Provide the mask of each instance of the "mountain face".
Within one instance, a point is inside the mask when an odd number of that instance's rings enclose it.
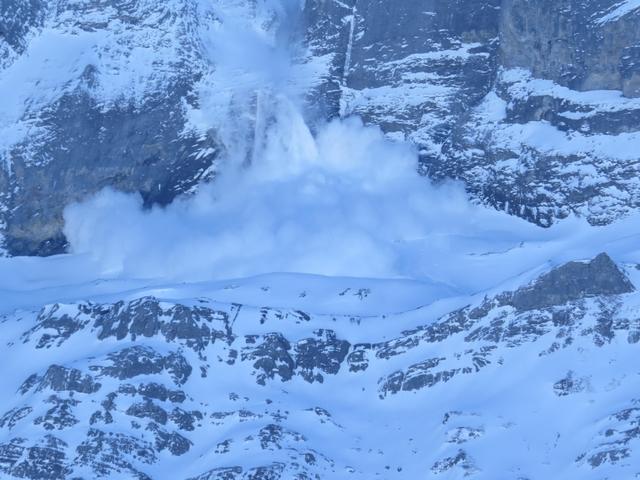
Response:
[[[638,166],[638,75],[639,13],[636,2],[598,1],[457,1],[447,2],[407,1],[397,5],[382,1],[357,1],[348,6],[336,1],[336,22],[349,16],[350,40],[341,39],[343,58],[339,58],[332,81],[340,86],[341,115],[356,113],[368,121],[382,126],[389,134],[413,141],[420,149],[425,174],[435,179],[460,178],[477,199],[544,226],[575,212],[595,224],[608,223],[636,208],[639,194],[634,179]],[[340,50],[339,45],[323,45],[324,50]],[[627,155],[616,151],[619,144],[625,144]]]
[[[0,478],[38,480],[110,478],[147,480],[408,479],[640,479],[640,403],[637,360],[640,337],[640,249],[640,0],[0,0]]]
[[[140,191],[146,202],[166,204],[178,194],[187,191],[208,174],[215,152],[215,142],[206,135],[185,132],[184,104],[195,101],[192,94],[203,63],[196,34],[196,6],[190,2],[131,1],[2,2],[0,9],[0,29],[3,33],[0,88],[5,92],[2,119],[3,142],[0,148],[3,164],[0,180],[7,250],[11,253],[48,254],[63,251],[66,243],[61,231],[63,207],[109,185],[122,191]]]
[[[393,4],[380,0],[309,0],[288,10],[303,9],[286,17],[287,28],[299,46],[295,62],[308,73],[290,78],[307,100],[309,116],[317,120],[357,114],[368,123],[378,125],[392,138],[410,140],[420,151],[423,173],[435,180],[461,179],[472,196],[485,203],[543,226],[575,213],[595,224],[606,224],[633,211],[640,201],[637,185],[640,107],[640,13],[634,0],[563,1],[459,0],[448,2],[414,0]],[[217,159],[230,148],[224,136],[225,123],[197,115],[209,101],[206,86],[223,91],[230,80],[221,81],[219,59],[211,55],[210,26],[244,20],[272,28],[282,7],[267,1],[196,0],[34,1],[4,1],[0,7],[0,88],[6,93],[0,125],[2,129],[0,191],[5,249],[11,254],[51,255],[67,248],[62,229],[62,208],[107,186],[141,194],[146,205],[165,204],[215,175]],[[258,117],[257,87],[248,85],[240,96],[227,96],[215,105],[216,111],[254,105],[244,120],[255,127]],[[250,143],[258,142],[255,129],[247,128]],[[236,56],[250,58],[250,51],[238,51]]]
[[[639,298],[631,279],[604,253],[589,261],[566,263],[513,290],[475,298],[466,306],[423,307],[394,315],[326,315],[299,310],[216,302],[206,298],[162,299],[142,291],[133,299],[104,302],[54,303],[37,310],[21,310],[2,317],[4,361],[22,368],[8,373],[0,418],[0,470],[7,478],[50,479],[83,478],[267,479],[356,478],[554,478],[562,471],[563,478],[632,478],[640,473],[640,443],[636,361],[640,330]],[[334,302],[347,298],[363,305],[386,293],[383,285],[360,288],[356,279],[327,293]],[[264,277],[260,289],[267,299],[274,284]],[[629,270],[634,282],[640,279],[637,265]]]

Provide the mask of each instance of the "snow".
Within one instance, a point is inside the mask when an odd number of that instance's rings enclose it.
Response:
[[[625,0],[620,2],[619,2],[612,7],[608,13],[597,20],[597,23],[601,24],[605,24],[611,22],[617,21],[625,16],[630,14],[636,11],[640,8],[640,0]]]
[[[585,118],[593,116],[599,113],[610,113],[628,110],[635,110],[640,108],[640,98],[626,98],[620,90],[595,90],[581,91],[573,90],[546,79],[534,78],[529,70],[521,68],[502,69],[499,76],[500,80],[508,84],[509,97],[523,99],[534,96],[548,96],[569,102],[575,107],[582,107],[585,112],[565,112],[561,114],[570,118]]]
[[[498,132],[501,146],[519,151],[519,145],[526,145],[531,146],[542,152],[564,156],[577,155],[585,155],[597,158],[609,159],[629,162],[638,160],[638,151],[640,151],[640,132],[626,132],[615,135],[605,135],[601,134],[587,135],[577,132],[565,133],[545,121],[522,124],[512,124]]]
[[[356,23],[357,19],[357,7],[355,3],[354,4],[351,15],[345,19],[349,24],[349,34],[347,47],[345,56],[344,71],[344,76],[342,81],[343,85],[349,73],[351,65],[351,59],[355,34]]]

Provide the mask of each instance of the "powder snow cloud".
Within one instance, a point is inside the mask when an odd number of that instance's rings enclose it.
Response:
[[[167,277],[191,280],[244,276],[272,272],[296,272],[329,275],[379,277],[429,277],[436,269],[447,250],[458,248],[451,243],[452,236],[474,235],[496,222],[488,219],[499,216],[506,230],[522,222],[470,204],[461,186],[450,184],[435,186],[417,174],[417,153],[411,145],[388,140],[377,127],[366,126],[357,118],[336,120],[311,131],[305,120],[298,92],[301,71],[292,60],[300,52],[290,39],[296,35],[291,25],[298,2],[258,1],[251,15],[235,11],[248,5],[220,0],[212,3],[214,21],[203,28],[202,37],[214,67],[199,85],[200,109],[189,111],[193,128],[215,129],[223,147],[215,183],[202,186],[196,195],[178,200],[166,208],[143,209],[140,197],[106,190],[80,204],[70,205],[65,212],[65,232],[73,252],[90,254],[100,264],[105,274],[145,277]]]

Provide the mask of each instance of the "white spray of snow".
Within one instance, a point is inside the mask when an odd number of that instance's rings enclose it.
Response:
[[[405,255],[409,242],[422,239],[434,232],[463,231],[467,219],[479,217],[459,188],[451,185],[435,188],[416,174],[416,155],[409,145],[388,142],[378,128],[365,128],[358,119],[332,122],[313,138],[300,115],[285,99],[280,98],[278,120],[271,125],[261,155],[248,170],[230,162],[215,184],[202,189],[195,197],[177,202],[165,209],[142,210],[142,201],[138,197],[105,191],[87,202],[69,207],[65,212],[66,233],[74,252],[88,252],[101,260],[107,272],[149,277],[163,276],[200,279],[250,275],[278,271],[375,277],[427,274],[413,271],[414,264]]]
[[[468,203],[461,187],[450,185],[435,187],[417,175],[417,154],[410,145],[388,141],[378,128],[364,126],[357,118],[329,123],[313,137],[300,110],[291,77],[300,74],[289,59],[297,53],[289,45],[295,32],[289,26],[297,4],[273,2],[259,3],[251,13],[237,11],[248,6],[220,2],[217,21],[203,33],[215,70],[201,85],[201,110],[192,112],[193,124],[214,126],[228,152],[215,185],[204,187],[195,197],[179,201],[165,209],[142,210],[140,198],[107,191],[82,204],[70,206],[65,213],[65,232],[74,252],[89,253],[101,262],[105,273],[135,276],[203,279],[260,274],[274,271],[375,277],[428,276],[428,263],[414,262],[415,243],[435,233],[441,235],[468,230],[470,218],[482,225],[487,212]],[[426,249],[421,258],[427,258],[434,249]]]

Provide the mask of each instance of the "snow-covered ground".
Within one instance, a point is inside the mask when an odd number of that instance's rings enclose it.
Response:
[[[171,478],[417,478],[553,478],[561,472],[563,478],[634,478],[638,465],[636,343],[640,335],[640,299],[637,293],[611,294],[604,290],[523,308],[500,292],[517,290],[572,255],[583,259],[600,250],[610,250],[634,285],[639,285],[637,237],[593,230],[580,247],[563,236],[490,251],[469,247],[433,271],[435,278],[469,278],[469,286],[453,288],[439,281],[341,278],[298,274],[272,274],[242,279],[170,284],[157,279],[93,279],[87,258],[72,255],[39,260],[20,258],[3,260],[1,352],[4,360],[0,456],[12,475],[24,470],[56,472],[46,477]],[[559,275],[558,294],[578,279]],[[619,282],[612,271],[605,271],[605,282]],[[587,291],[600,280],[582,280]]]

